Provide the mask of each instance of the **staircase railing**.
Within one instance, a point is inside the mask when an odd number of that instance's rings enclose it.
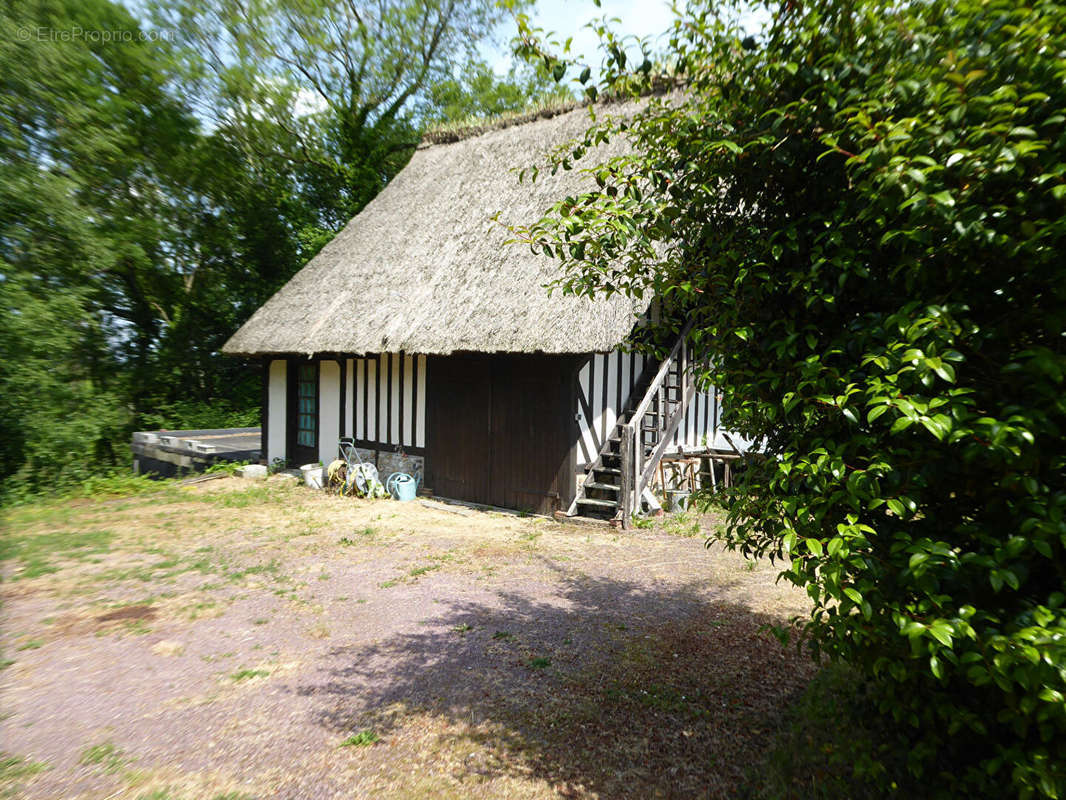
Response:
[[[619,496],[622,527],[629,528],[631,515],[639,509],[641,497],[652,478],[655,469],[676,431],[695,392],[694,380],[691,374],[687,339],[692,327],[691,321],[682,330],[677,341],[649,385],[642,399],[627,422],[622,425],[619,445],[621,478]],[[646,456],[643,435],[644,419],[652,411],[652,403],[656,404],[656,425],[661,436],[654,450]],[[679,371],[679,395],[674,410],[668,413],[665,380],[676,364]]]

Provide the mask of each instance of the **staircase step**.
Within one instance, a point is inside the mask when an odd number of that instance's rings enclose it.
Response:
[[[586,490],[599,490],[612,492],[616,492],[620,491],[620,487],[615,484],[606,483],[598,481],[585,481],[582,487]]]
[[[580,498],[576,501],[579,506],[584,505],[596,508],[609,509],[615,509],[618,505],[617,501],[610,500],[602,500],[587,498]]]
[[[621,474],[621,470],[617,468],[600,466],[591,468],[590,472],[598,472],[614,474],[619,475]]]

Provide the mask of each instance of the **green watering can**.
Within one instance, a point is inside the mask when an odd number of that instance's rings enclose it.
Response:
[[[391,474],[386,481],[385,486],[387,491],[398,501],[409,501],[415,499],[419,481],[406,473],[397,472]]]

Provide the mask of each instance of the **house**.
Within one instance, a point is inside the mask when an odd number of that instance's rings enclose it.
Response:
[[[421,145],[406,168],[316,256],[242,326],[224,346],[223,352],[264,361],[262,444],[267,464],[282,458],[294,465],[335,459],[339,438],[352,436],[364,457],[376,461],[383,475],[395,470],[421,473],[425,486],[439,496],[544,513],[559,511],[611,517],[634,510],[658,458],[683,449],[722,446],[716,395],[694,391],[682,340],[662,363],[630,350],[632,336],[652,309],[623,296],[593,299],[550,292],[544,287],[558,275],[559,263],[518,244],[505,245],[510,233],[492,217],[512,222],[536,221],[557,199],[584,190],[591,178],[575,169],[520,182],[514,168],[542,162],[545,152],[579,135],[588,124],[588,110],[576,108],[486,130],[448,142]],[[625,143],[603,145],[604,157]]]

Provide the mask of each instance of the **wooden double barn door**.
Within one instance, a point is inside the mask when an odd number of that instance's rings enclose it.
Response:
[[[465,353],[432,357],[428,360],[425,483],[439,496],[541,513],[568,508],[574,493],[574,465],[571,448],[574,438],[573,382],[579,360],[574,357],[531,354],[497,354]]]

